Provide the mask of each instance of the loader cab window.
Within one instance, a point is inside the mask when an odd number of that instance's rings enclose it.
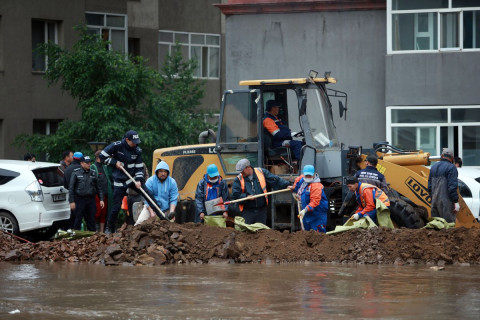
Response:
[[[229,101],[226,101],[222,119],[221,128],[220,142],[224,143],[241,142],[258,142],[257,117],[257,105],[255,101],[257,95],[252,95],[247,92],[243,93],[237,93],[234,95],[230,95],[226,96]]]
[[[312,134],[315,148],[320,149],[338,148],[339,144],[335,128],[332,117],[328,98],[323,90],[319,89],[307,89],[308,106],[306,111],[308,120]]]
[[[262,91],[264,116],[267,113],[266,108],[267,101],[272,100],[279,101],[282,106],[279,111],[279,115],[277,117],[282,120],[282,123],[289,127],[292,132],[297,132],[301,131],[299,122],[298,101],[297,96],[294,90],[278,90],[274,91]]]
[[[243,158],[248,158],[253,166],[258,166],[258,150],[259,140],[258,121],[260,110],[260,95],[258,90],[227,90],[224,94],[220,119],[220,125],[216,145],[216,152],[224,170],[228,174],[237,174],[235,167],[236,163]]]

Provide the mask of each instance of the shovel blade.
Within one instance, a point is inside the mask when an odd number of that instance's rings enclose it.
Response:
[[[226,211],[225,206],[221,197],[218,198],[206,201],[205,202],[205,207],[207,215],[211,215],[216,213],[220,213]]]

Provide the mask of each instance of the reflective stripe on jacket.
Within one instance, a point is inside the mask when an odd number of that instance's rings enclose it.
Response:
[[[264,174],[260,168],[254,168],[254,170],[258,179],[263,192],[263,193],[267,193],[267,186]],[[242,193],[245,192],[245,183],[244,178],[241,173],[236,177],[239,179],[241,187]],[[243,211],[244,205],[239,203],[239,207],[240,211]],[[268,206],[268,196],[265,196],[266,203]]]
[[[386,194],[380,189],[373,185],[368,184],[359,182],[358,190],[355,193],[357,201],[359,206],[356,212],[361,216],[367,215],[371,217],[376,217],[376,199],[378,199],[384,203],[388,207],[390,206],[390,202]]]

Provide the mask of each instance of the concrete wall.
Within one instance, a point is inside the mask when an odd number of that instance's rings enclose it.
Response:
[[[480,104],[480,92],[478,85],[480,78],[480,52],[450,52],[448,53],[433,53],[401,54],[390,55],[385,58],[386,72],[386,106],[414,105],[459,105]]]
[[[323,75],[324,71],[331,71],[333,77],[338,78],[338,83],[329,87],[347,92],[348,96],[348,107],[347,122],[339,119],[337,105],[334,105],[334,118],[340,141],[346,144],[358,144],[369,148],[373,142],[385,139],[385,68],[384,57],[386,53],[386,27],[385,10],[363,11],[323,12],[279,14],[235,15],[226,17],[226,66],[227,88],[239,88],[238,84],[239,80],[297,77],[307,76],[309,70],[314,69]]]
[[[159,13],[158,7],[159,5],[158,0],[143,0],[139,1],[128,1],[127,5],[128,9],[128,38],[138,38],[140,42],[140,55],[147,60],[147,64],[153,68],[158,70],[158,47]]]
[[[0,158],[23,159],[24,149],[13,148],[12,143],[17,135],[33,133],[33,119],[50,120],[66,119],[77,120],[82,116],[76,108],[76,104],[67,93],[62,93],[58,86],[48,87],[47,81],[43,79],[43,73],[32,72],[32,19],[53,20],[59,23],[58,37],[60,46],[70,49],[78,39],[78,32],[72,28],[85,20],[85,11],[109,12],[126,14],[126,0],[48,0],[36,1],[0,0],[0,39],[3,39],[3,51],[0,55],[4,59],[0,66],[0,118],[1,122],[0,135]],[[56,161],[61,155],[53,155],[52,161]]]

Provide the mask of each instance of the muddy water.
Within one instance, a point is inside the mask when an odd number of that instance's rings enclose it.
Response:
[[[246,318],[283,319],[379,318],[386,319],[478,319],[480,315],[480,269],[476,267],[446,267],[444,271],[433,271],[427,266],[382,266],[315,264],[266,265],[198,265],[154,267],[106,267],[97,265],[48,263],[24,264],[0,263],[0,319],[175,319],[179,318],[204,319]]]

